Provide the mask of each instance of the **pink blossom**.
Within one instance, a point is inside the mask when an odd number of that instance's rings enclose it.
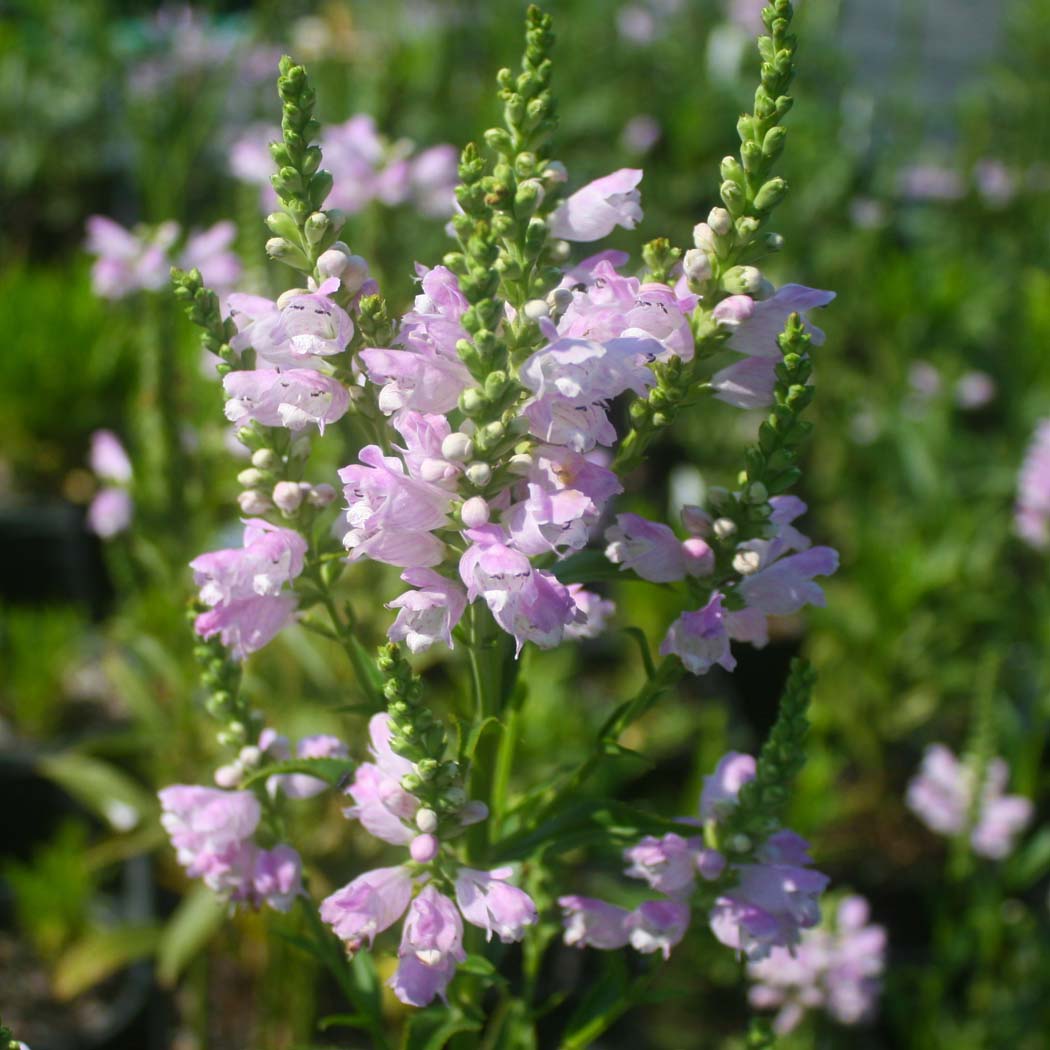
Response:
[[[604,950],[614,950],[625,947],[629,941],[629,932],[626,922],[630,912],[601,900],[577,896],[564,896],[557,899],[563,911],[564,941],[566,945],[574,947],[591,947]]]
[[[225,291],[235,286],[243,270],[240,260],[231,248],[236,236],[236,226],[232,222],[222,221],[203,231],[189,234],[184,247],[179,257],[177,265],[184,270],[198,269],[206,285],[214,290]]]
[[[1015,513],[1015,530],[1024,541],[1036,549],[1044,550],[1050,547],[1050,418],[1039,422],[1032,437],[1019,474]]]
[[[324,779],[301,773],[275,775],[267,779],[267,789],[272,797],[279,792],[292,799],[305,799],[317,796],[327,790],[329,785]],[[337,737],[325,734],[319,734],[302,738],[297,745],[297,757],[301,759],[320,758],[348,758],[348,750],[345,744]],[[262,749],[262,737],[259,745]]]
[[[413,879],[405,867],[398,866],[375,869],[364,873],[323,900],[320,906],[320,916],[346,945],[349,952],[357,952],[366,942],[370,948],[377,934],[390,927],[401,918],[409,904],[413,888]]]
[[[764,541],[752,541],[752,546],[759,549],[762,560],[758,570],[744,577],[738,587],[749,608],[757,609],[768,615],[789,615],[798,611],[806,604],[824,606],[825,600],[823,589],[812,580],[816,576],[830,575],[838,569],[838,553],[830,547],[812,547],[799,553],[777,558],[777,549],[782,550],[775,540],[767,546],[759,547]]]
[[[521,940],[526,927],[537,922],[536,907],[529,895],[506,881],[511,876],[511,868],[502,868],[487,872],[464,867],[460,869],[455,882],[456,899],[463,916],[468,922],[485,930],[489,940],[494,932],[505,943]]]
[[[660,648],[661,655],[676,654],[688,670],[697,675],[706,673],[713,665],[718,664],[728,671],[732,671],[737,664],[731,652],[722,604],[723,596],[716,592],[701,610],[683,613],[670,627]]]
[[[606,557],[623,569],[633,570],[637,575],[652,582],[670,582],[682,579],[687,575],[700,575],[710,571],[713,564],[713,553],[703,540],[693,539],[682,543],[667,525],[650,521],[635,514],[625,513],[617,516],[616,523],[606,530]]]
[[[561,203],[550,218],[551,236],[577,242],[590,242],[606,237],[618,226],[632,230],[642,218],[638,187],[643,175],[642,170],[625,168],[590,182]]]
[[[431,566],[442,560],[446,545],[430,531],[449,525],[450,493],[440,486],[410,477],[399,459],[384,456],[379,446],[370,445],[361,450],[359,457],[362,465],[351,465],[339,471],[348,505],[346,520],[349,526],[343,538],[344,545],[350,550],[352,559],[363,557],[405,567]]]
[[[106,481],[120,485],[127,484],[132,479],[132,466],[130,460],[119,439],[111,430],[101,429],[92,432],[89,456],[89,466],[98,477]]]
[[[702,821],[719,820],[735,807],[741,787],[755,777],[756,765],[754,757],[747,754],[731,751],[722,757],[712,774],[704,777],[703,787],[700,802],[700,816]]]
[[[407,409],[431,413],[447,413],[456,407],[460,394],[473,382],[469,372],[461,360],[446,355],[428,354],[417,350],[399,349],[365,348],[356,355],[371,382],[382,386],[378,400],[380,410],[387,414]]]
[[[606,630],[606,620],[615,613],[615,603],[585,589],[582,584],[569,584],[568,590],[576,607],[578,616],[583,618],[569,624],[565,627],[565,637],[573,639],[587,639],[599,637]]]
[[[104,487],[96,493],[87,509],[86,523],[89,530],[102,539],[108,540],[128,529],[132,520],[134,507],[131,495],[124,488]]]
[[[356,804],[344,811],[346,816],[358,820],[373,836],[396,845],[406,845],[415,837],[416,829],[405,824],[414,818],[419,805],[415,797],[402,788],[400,779],[413,770],[412,763],[393,752],[390,746],[390,718],[383,712],[372,717],[369,723],[371,743],[370,749],[375,761],[358,765],[353,783],[346,790]]]
[[[670,896],[688,894],[694,884],[696,871],[696,855],[699,845],[696,840],[690,841],[674,833],[668,833],[662,837],[646,836],[640,842],[624,851],[624,860],[630,863],[625,873],[630,877],[644,879],[652,889]]]
[[[386,606],[398,610],[397,618],[387,632],[391,641],[404,642],[412,653],[423,652],[438,641],[453,649],[452,632],[465,611],[467,599],[463,591],[456,583],[428,568],[413,568],[403,573],[400,578],[417,589],[407,591]]]
[[[660,951],[665,959],[669,958],[671,949],[681,941],[689,926],[691,915],[689,904],[673,900],[651,900],[643,903],[625,918],[624,926],[627,931],[630,945],[644,955]]]
[[[412,902],[404,926],[398,957],[398,969],[388,983],[398,998],[406,1004],[421,1007],[428,1005],[437,995],[442,997],[458,966],[466,957],[462,944],[463,925],[459,913],[452,901],[428,884]]]
[[[269,427],[282,426],[297,432],[312,424],[323,434],[326,424],[334,423],[344,415],[349,407],[350,399],[348,390],[338,380],[311,369],[294,368],[286,370],[263,369],[232,371],[223,378],[223,387],[228,397],[225,407],[226,417],[237,426],[253,420]]]
[[[153,230],[135,234],[106,216],[94,215],[87,219],[87,251],[97,257],[92,269],[92,283],[95,294],[107,299],[119,299],[141,290],[158,290],[168,285],[170,265],[167,253],[179,235],[179,225],[173,222],[164,223]]]

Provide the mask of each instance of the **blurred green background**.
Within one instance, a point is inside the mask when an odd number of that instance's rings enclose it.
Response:
[[[314,73],[324,123],[367,112],[389,142],[462,147],[496,119],[495,70],[517,62],[523,5],[509,0],[219,4],[164,9],[114,0],[8,0],[0,6],[0,651],[0,776],[6,781],[0,871],[0,1013],[34,1049],[358,1046],[344,1031],[317,1032],[315,1018],[331,1009],[331,990],[296,946],[292,919],[272,931],[252,915],[227,924],[206,896],[187,888],[162,840],[152,793],[165,782],[199,779],[213,757],[190,654],[188,561],[232,522],[238,462],[228,453],[216,384],[201,369],[194,334],[163,289],[111,302],[93,294],[83,224],[98,212],[129,226],[175,220],[188,231],[233,218],[246,289],[274,292],[282,286],[266,262],[259,189],[232,176],[230,149],[254,124],[275,122],[275,58],[287,50]],[[807,533],[844,555],[824,609],[782,625],[768,650],[745,654],[735,677],[694,679],[631,732],[652,765],[617,764],[605,786],[668,814],[693,812],[700,776],[727,746],[753,749],[770,723],[789,657],[803,650],[819,670],[810,758],[790,815],[838,886],[864,893],[889,934],[889,966],[879,1019],[852,1031],[814,1015],[785,1047],[1046,1048],[1050,1035],[1046,733],[1050,720],[1048,559],[1018,541],[1012,524],[1017,472],[1035,424],[1050,408],[1050,2],[1033,0],[991,5],[961,0],[803,0],[799,5],[800,67],[783,170],[792,191],[776,218],[786,243],[769,276],[837,291],[817,360],[816,428],[806,459]],[[760,4],[714,0],[554,0],[561,156],[575,185],[622,166],[644,167],[644,223],[613,241],[633,252],[655,235],[688,247],[692,227],[716,201],[718,159],[736,148],[735,117],[750,105],[756,62],[750,40]],[[1035,800],[1039,814],[1013,857],[975,862],[928,832],[903,806],[904,789],[928,742],[966,748],[978,717],[1012,770],[1011,789]],[[614,1027],[602,1047],[741,1047],[747,1007],[737,964],[700,932],[674,954],[666,980],[672,996]],[[541,779],[586,739],[639,668],[613,639],[535,660],[550,689],[532,699],[516,788]],[[283,732],[336,730],[359,749],[362,725],[331,710],[354,700],[327,644],[292,630],[249,665],[248,687]],[[753,420],[714,402],[683,421],[632,484],[635,508],[658,517],[708,484],[730,484]],[[399,311],[411,302],[414,260],[434,265],[447,247],[441,219],[375,201],[352,218],[346,236]],[[119,433],[135,459],[137,512],[133,533],[102,549],[81,521],[97,484],[86,467],[89,434],[101,426]],[[376,851],[322,799],[302,828],[322,886],[340,884]],[[347,594],[378,641],[383,629],[374,594],[394,595],[388,575],[362,565]],[[655,641],[670,612],[649,591],[623,586],[615,595]],[[155,398],[173,398],[181,425],[175,458],[155,460]],[[457,678],[438,661],[427,679],[454,709]],[[582,982],[595,974],[592,962],[573,955],[558,979]],[[159,345],[175,371],[150,379]]]

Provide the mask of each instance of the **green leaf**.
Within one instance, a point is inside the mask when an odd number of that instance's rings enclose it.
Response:
[[[639,628],[635,627],[627,627],[622,629],[636,641],[640,649],[647,678],[651,680],[656,676],[656,667],[652,657],[647,638],[643,631]]]
[[[64,1001],[72,999],[128,965],[153,953],[160,939],[161,929],[155,925],[141,926],[126,926],[113,929],[91,931],[64,953],[58,961],[53,974],[52,988],[57,998]]]
[[[63,788],[72,796],[101,817],[117,831],[128,831],[140,825],[147,816],[151,818],[159,805],[154,796],[117,767],[91,756],[75,752],[67,752],[39,759],[37,766],[40,772]]]
[[[497,982],[506,983],[506,979],[502,977],[492,962],[483,956],[475,954],[470,954],[457,968],[457,973],[464,973],[479,977],[489,982]]]
[[[559,1050],[581,1050],[592,1045],[593,1041],[613,1023],[629,1006],[627,967],[622,953],[603,953],[604,964],[602,977],[593,983],[569,1021]]]
[[[403,1050],[442,1050],[455,1035],[479,1031],[482,1023],[459,1014],[450,1017],[446,1008],[435,1010],[427,1010],[413,1015],[407,1027]]]
[[[557,579],[564,584],[586,583],[625,577],[639,579],[632,571],[621,571],[619,566],[609,561],[602,550],[582,550],[571,555],[556,563],[551,570]]]
[[[1043,877],[1050,869],[1050,826],[1037,832],[1008,862],[1004,875],[1004,881],[1014,892],[1024,890]]]
[[[362,1014],[334,1014],[321,1018],[318,1022],[318,1027],[323,1031],[336,1027],[346,1027],[368,1029],[372,1022]]]
[[[205,885],[199,884],[193,887],[182,900],[163,929],[157,951],[157,979],[162,986],[172,986],[186,967],[220,927],[226,917],[226,908]]]
[[[337,786],[343,778],[354,770],[355,764],[351,759],[326,757],[293,759],[270,764],[253,771],[242,781],[240,788],[245,789],[273,775],[294,774],[305,774],[321,779],[331,786]]]
[[[497,717],[489,716],[473,727],[467,737],[460,758],[461,764],[468,764],[473,758],[482,737],[487,731],[497,731],[502,734],[504,728],[503,724]]]

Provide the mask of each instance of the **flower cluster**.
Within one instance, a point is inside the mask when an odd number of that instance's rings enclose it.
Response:
[[[737,860],[733,850],[741,845],[748,851],[752,844],[730,842],[717,849],[707,844],[710,835],[735,807],[741,787],[755,777],[755,760],[749,755],[731,752],[721,759],[713,774],[706,776],[699,806],[699,820],[683,819],[682,824],[699,825],[693,837],[670,832],[660,837],[648,836],[625,851],[626,875],[643,880],[664,898],[645,902],[632,912],[593,898],[566,896],[559,899],[565,918],[565,944],[609,950],[630,945],[644,954],[660,950],[666,957],[684,935],[690,923],[690,903],[698,881],[717,884],[709,918],[711,930],[720,942],[745,954],[751,960],[766,959],[774,949],[795,949],[802,931],[817,925],[821,916],[817,899],[829,882],[826,876],[812,868],[806,841],[787,829],[778,830],[756,848],[752,859]]]
[[[1004,858],[1012,851],[1016,839],[1032,819],[1033,804],[1023,796],[1004,794],[1009,777],[1009,769],[1004,759],[996,758],[988,762],[979,792],[975,787],[976,775],[971,765],[962,762],[943,744],[934,744],[926,749],[920,769],[908,786],[907,804],[931,830],[946,836],[967,834],[975,854],[994,859]]]
[[[213,891],[233,903],[244,903],[257,908],[264,903],[278,911],[287,911],[302,891],[300,857],[292,847],[282,844],[266,849],[260,848],[253,839],[263,814],[259,802],[251,791],[230,791],[191,785],[174,785],[161,790],[162,823],[176,849],[177,859],[191,877],[200,878]]]
[[[387,714],[377,714],[369,722],[373,761],[360,764],[348,792],[355,804],[345,812],[382,841],[409,847],[410,860],[404,865],[368,870],[321,902],[321,915],[352,953],[373,942],[376,935],[398,922],[407,910],[398,954],[399,966],[388,983],[402,1003],[423,1007],[443,993],[465,956],[462,943],[463,919],[508,943],[522,939],[526,927],[537,922],[536,907],[526,892],[510,884],[511,868],[483,871],[460,865],[451,854],[443,854],[438,836],[440,817],[408,790],[421,768],[392,749],[392,723]],[[460,808],[458,826],[485,819],[486,808],[475,803]],[[453,885],[455,903],[438,886]]]
[[[1043,550],[1050,546],[1050,420],[1043,420],[1037,427],[1020,471],[1015,512],[1015,527],[1018,535],[1033,547]]]
[[[453,192],[457,178],[457,152],[451,145],[441,144],[416,152],[413,142],[404,139],[391,143],[382,138],[371,115],[356,114],[343,123],[327,127],[321,140],[326,164],[334,179],[329,204],[352,216],[374,201],[390,206],[409,203],[426,217],[444,218],[452,213],[454,201]],[[262,206],[268,212],[278,201],[269,183],[273,165],[268,144],[281,138],[280,128],[259,124],[247,129],[231,147],[229,158],[231,171],[239,180],[262,187]]]
[[[87,527],[100,538],[107,540],[125,531],[131,523],[133,512],[133,502],[128,487],[132,479],[132,464],[118,437],[110,430],[102,429],[92,433],[89,455],[89,467],[102,484],[90,503],[87,513]]]
[[[133,231],[102,215],[93,215],[87,221],[87,251],[97,257],[92,269],[92,283],[95,294],[106,299],[122,299],[141,291],[156,291],[168,285],[172,265],[199,270],[208,284],[220,293],[231,289],[240,277],[242,269],[239,259],[230,249],[237,232],[234,224],[227,221],[220,222],[206,230],[188,234],[181,248],[176,250],[180,237],[180,226],[171,220],[153,228],[140,227]]]
[[[800,1024],[807,1011],[821,1009],[840,1024],[853,1025],[870,1019],[875,1013],[881,988],[881,976],[885,968],[886,934],[884,927],[869,923],[870,909],[865,898],[854,895],[841,899],[830,923],[803,933],[800,944],[793,950],[776,946],[765,959],[748,963],[748,974],[752,982],[749,994],[750,1003],[758,1009],[777,1009],[773,1029],[780,1035],[786,1035]]]

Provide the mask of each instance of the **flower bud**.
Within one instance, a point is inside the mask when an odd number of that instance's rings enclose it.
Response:
[[[349,295],[355,295],[360,291],[369,276],[369,268],[366,260],[361,255],[350,255],[340,279],[343,287]]]
[[[733,228],[733,222],[729,212],[723,208],[715,207],[710,210],[707,220],[707,223],[715,235],[723,237],[728,235]]]
[[[431,483],[441,482],[454,475],[455,470],[446,459],[427,458],[423,460],[419,467],[419,475],[422,480]]]
[[[246,488],[252,488],[266,483],[266,475],[258,469],[253,467],[245,469],[238,473],[237,480],[240,485]]]
[[[347,267],[349,255],[336,247],[332,247],[321,254],[317,261],[317,269],[320,275],[325,278],[334,277],[339,277]]]
[[[567,181],[568,177],[568,173],[564,163],[557,161],[551,161],[547,165],[543,173],[543,177],[547,182],[554,183],[561,183]]]
[[[488,504],[481,496],[474,496],[464,502],[460,512],[460,518],[468,528],[476,528],[489,522],[490,512]]]
[[[428,834],[433,833],[438,828],[438,817],[434,810],[425,807],[418,810],[415,820],[417,828],[422,832]]]
[[[298,483],[287,481],[281,481],[273,488],[272,498],[274,503],[284,514],[292,514],[299,508],[305,496]]]
[[[241,749],[238,757],[238,761],[244,768],[252,768],[258,765],[261,758],[261,753],[258,747],[250,745]]]
[[[708,544],[703,539],[696,537],[692,537],[682,542],[682,548],[686,563],[686,570],[689,575],[696,576],[708,575],[713,571],[715,560],[714,553]]]
[[[732,562],[733,570],[741,575],[749,575],[758,570],[761,561],[759,553],[753,550],[745,550],[736,552]]]
[[[231,789],[237,786],[241,779],[243,774],[243,770],[238,762],[234,762],[226,765],[221,766],[215,770],[214,777],[215,783],[220,787],[226,789]]]
[[[715,253],[716,241],[715,233],[707,223],[699,223],[694,227],[693,234],[693,238],[695,247],[706,253],[711,254]]]
[[[268,239],[265,246],[266,253],[270,258],[287,264],[302,270],[308,270],[310,265],[304,253],[288,240],[282,237],[276,237]]]
[[[702,284],[712,277],[712,267],[707,253],[700,249],[693,248],[687,251],[683,259],[683,269],[688,281]]]
[[[768,501],[769,495],[767,488],[762,482],[755,482],[749,485],[746,495],[747,501],[753,504],[763,504]]]
[[[248,489],[241,493],[237,500],[240,510],[251,517],[263,514],[274,508],[272,502],[265,493],[257,489]]]
[[[251,457],[251,462],[255,467],[265,471],[271,471],[279,465],[280,459],[278,455],[272,450],[268,448],[263,448],[255,451]]]
[[[755,295],[761,288],[763,280],[762,273],[754,266],[738,266],[732,268],[724,275],[722,283],[725,290],[731,294]]]
[[[488,484],[492,476],[492,471],[490,466],[481,460],[470,464],[466,469],[465,474],[470,483],[478,487],[482,487]]]
[[[528,301],[524,304],[523,311],[525,317],[532,321],[537,321],[550,315],[550,307],[547,301],[540,299],[533,299]]]
[[[757,211],[768,211],[777,205],[787,193],[788,186],[784,178],[774,177],[766,182],[759,190],[755,197],[754,206]]]
[[[458,432],[452,432],[443,439],[441,446],[441,454],[447,460],[454,462],[465,462],[472,458],[474,451],[473,441],[465,434]]]
[[[560,288],[552,291],[547,297],[547,302],[550,312],[556,315],[562,314],[573,303],[573,294],[570,289]]]
[[[439,851],[439,841],[433,834],[419,834],[411,841],[409,849],[412,859],[418,863],[428,863],[436,857]]]
[[[328,505],[335,500],[337,493],[332,485],[325,483],[311,487],[307,500],[312,506],[323,507]]]
[[[686,530],[695,536],[705,536],[710,534],[712,525],[711,516],[698,506],[686,505],[681,509],[681,519]]]
[[[324,237],[328,230],[330,223],[329,217],[323,211],[316,211],[309,216],[306,221],[304,226],[304,230],[307,240],[312,244],[318,244]]]
[[[719,540],[724,540],[729,538],[735,534],[737,530],[735,522],[728,518],[723,517],[715,520],[712,527],[715,535]]]
[[[533,460],[530,454],[524,453],[520,453],[512,456],[507,463],[507,468],[511,474],[519,476],[525,476],[530,472],[533,466]]]

